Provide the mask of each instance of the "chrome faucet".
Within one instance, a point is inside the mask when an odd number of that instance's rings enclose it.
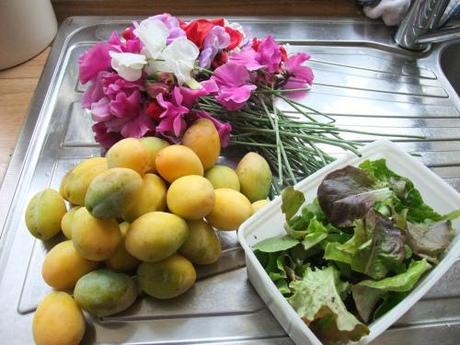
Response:
[[[395,40],[401,47],[413,50],[422,50],[427,48],[430,43],[440,42],[456,38],[460,38],[460,27],[452,28],[440,28],[441,24],[441,20],[450,0],[412,0],[412,3],[405,18],[402,21],[395,35]]]

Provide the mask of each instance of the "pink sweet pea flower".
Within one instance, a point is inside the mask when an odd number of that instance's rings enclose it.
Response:
[[[270,35],[263,40],[261,42],[258,48],[256,55],[256,60],[262,65],[266,66],[269,73],[274,73],[278,72],[281,61],[281,56],[280,47],[274,40]]]
[[[121,39],[116,31],[113,32],[108,41],[111,46],[111,50],[118,52],[123,52],[137,54],[141,52],[143,46],[139,38],[134,35],[132,26],[124,30],[123,36],[123,40]]]
[[[79,61],[79,78],[81,83],[84,84],[90,81],[96,79],[100,71],[106,71],[110,70],[111,66],[111,58],[109,54],[110,45],[106,43],[97,43],[90,49],[80,56]]]
[[[215,99],[229,111],[234,111],[242,108],[250,97],[252,92],[256,89],[255,85],[249,83],[250,79],[250,75],[248,71],[244,66],[231,62],[229,62],[217,68],[214,73],[214,75],[210,78],[215,81],[218,87],[218,91]]]
[[[307,88],[311,86],[314,78],[313,72],[311,68],[307,66],[301,65],[306,61],[310,59],[309,55],[305,53],[299,53],[289,57],[285,63],[285,68],[289,75],[283,89],[296,89]],[[288,93],[288,97],[295,98],[302,97],[306,91],[294,91]]]
[[[258,62],[256,58],[257,56],[257,52],[251,47],[247,47],[240,52],[238,53],[231,54],[229,58],[229,61],[240,65],[245,66],[246,69],[250,71],[254,71],[262,68],[266,66]]]
[[[280,66],[282,59],[282,47],[277,44],[271,36],[269,36],[261,41],[258,41],[250,47],[246,47],[241,52],[230,55],[229,61],[245,66],[250,71],[258,70],[265,67],[269,73],[275,73],[279,72]]]

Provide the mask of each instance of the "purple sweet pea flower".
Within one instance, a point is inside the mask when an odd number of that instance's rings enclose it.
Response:
[[[185,37],[186,33],[184,32],[180,26],[180,24],[179,20],[175,17],[174,17],[167,13],[162,14],[151,17],[152,18],[159,20],[164,23],[167,28],[168,28],[169,34],[167,38],[167,44],[169,44],[176,39],[180,37]]]
[[[81,83],[84,84],[90,81],[96,79],[100,71],[106,71],[111,69],[111,58],[109,54],[110,45],[106,43],[97,43],[90,49],[80,56],[79,61],[79,78]]]
[[[218,52],[227,47],[230,43],[230,35],[226,32],[224,27],[218,26],[214,26],[209,32],[205,39],[203,44],[203,48],[199,57],[199,63],[200,67],[207,68],[211,66],[211,64]]]
[[[218,90],[216,100],[228,110],[232,111],[240,109],[245,106],[245,102],[251,97],[251,92],[255,90],[256,86],[249,83],[250,79],[250,75],[248,71],[244,66],[231,62],[229,62],[217,68],[214,73],[214,75],[210,78],[215,81],[218,87]]]
[[[285,68],[289,75],[288,79],[282,89],[297,89],[306,88],[311,86],[314,78],[313,72],[311,68],[307,66],[301,65],[306,61],[310,59],[309,55],[305,53],[298,53],[288,58],[285,64]],[[305,95],[305,91],[294,91],[287,94],[292,98],[297,98],[301,97]]]

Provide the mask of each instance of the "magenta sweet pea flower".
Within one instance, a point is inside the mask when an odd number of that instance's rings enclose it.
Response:
[[[262,68],[266,66],[258,62],[257,58],[257,54],[255,50],[251,47],[247,47],[240,52],[239,53],[231,54],[229,58],[229,61],[243,66],[248,70],[250,71],[254,71]]]
[[[279,72],[280,66],[282,59],[281,48],[270,35],[268,37],[258,43],[256,47],[254,46],[244,48],[241,52],[233,54],[229,57],[229,61],[239,64],[243,66],[250,71],[258,70],[264,67],[270,73],[275,73]]]
[[[157,97],[157,103],[165,110],[160,116],[160,122],[156,128],[157,133],[159,133],[174,142],[177,142],[187,127],[184,116],[189,113],[190,109],[183,105],[182,106],[183,96],[179,87],[175,87],[171,94],[170,100],[165,100],[163,94],[159,94]]]
[[[104,122],[97,122],[99,123],[95,123],[92,127],[93,132],[95,135],[95,139],[103,148],[107,149],[111,147],[111,146],[123,138],[120,133],[113,132],[109,132]]]
[[[215,81],[218,87],[218,91],[215,99],[228,110],[233,111],[240,109],[244,106],[246,101],[250,98],[251,94],[256,88],[256,86],[250,83],[250,75],[248,71],[244,66],[231,62],[229,62],[217,68],[214,73],[214,75],[210,78]]]
[[[288,73],[288,77],[283,89],[299,89],[311,87],[314,77],[311,67],[301,65],[306,61],[310,59],[309,55],[305,53],[299,53],[289,57],[285,63],[285,68]],[[289,97],[294,98],[302,97],[305,93],[305,91],[295,91],[287,93]]]
[[[274,40],[270,35],[263,40],[261,42],[258,48],[256,55],[256,59],[260,64],[265,66],[269,73],[274,73],[278,72],[281,61],[281,56],[280,47]]]
[[[84,106],[90,105],[93,120],[96,124],[93,128],[97,141],[103,146],[107,148],[122,137],[134,137],[138,138],[154,130],[155,124],[153,120],[147,116],[142,96],[144,90],[143,81],[129,82],[122,78],[117,73],[104,71],[99,73],[91,88],[88,89],[84,97],[86,99]]]
[[[84,84],[90,81],[95,79],[101,71],[107,71],[111,69],[111,58],[109,54],[110,45],[107,43],[97,43],[91,48],[79,57],[79,78],[81,83]]]
[[[107,42],[111,45],[110,49],[119,52],[124,52],[137,54],[141,52],[143,46],[139,38],[133,34],[131,35],[126,35],[129,39],[121,39],[116,31],[114,31]],[[130,31],[134,30],[130,26]]]

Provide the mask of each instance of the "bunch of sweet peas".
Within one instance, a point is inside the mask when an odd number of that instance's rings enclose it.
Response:
[[[223,148],[228,144],[232,126],[213,116],[202,100],[211,98],[222,110],[235,112],[245,107],[254,95],[271,90],[287,90],[293,98],[311,85],[313,78],[311,69],[302,65],[310,56],[301,53],[288,56],[284,47],[277,44],[271,37],[249,40],[238,23],[230,23],[224,19],[199,19],[187,23],[166,13],[151,17],[139,23],[135,22],[120,34],[114,32],[108,41],[96,44],[79,58],[80,80],[82,84],[90,83],[83,97],[83,106],[91,111],[96,141],[106,148],[125,137],[158,136],[178,144],[184,132],[197,118],[211,119],[218,130]]]

